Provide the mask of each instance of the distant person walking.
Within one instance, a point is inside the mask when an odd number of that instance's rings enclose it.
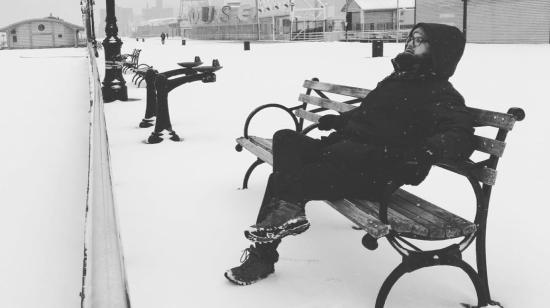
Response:
[[[164,46],[165,43],[166,35],[163,31],[160,36],[161,37],[161,41]]]

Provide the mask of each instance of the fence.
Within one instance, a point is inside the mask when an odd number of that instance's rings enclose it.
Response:
[[[87,31],[89,41],[87,45],[89,64],[90,107],[89,134],[89,156],[87,201],[86,205],[82,288],[81,297],[81,308],[101,308],[105,307],[120,308],[129,308],[130,306],[122,248],[118,225],[118,218],[115,205],[112,184],[109,145],[104,112],[100,77],[95,57],[94,42],[94,35],[91,31]],[[90,19],[91,0],[88,0],[82,10],[84,19]]]
[[[191,39],[214,40],[271,40],[294,41],[370,41],[374,40],[395,41],[404,41],[409,33],[410,29],[400,30],[360,30],[368,27],[359,25],[356,30],[345,30],[345,23],[340,20],[297,21],[293,23],[286,19],[282,20],[274,20],[270,22],[263,22],[259,24],[240,24],[200,25],[195,25],[190,29],[184,29],[184,36]]]
[[[213,25],[195,26],[191,29],[184,29],[184,36],[192,39],[215,40],[258,40],[258,24],[233,24],[231,25]],[[262,27],[261,40],[272,39],[271,37],[266,37],[267,31],[263,34],[264,30]]]
[[[90,123],[88,189],[87,197],[83,279],[82,294],[82,308],[113,307],[128,308],[130,307],[122,249],[118,227],[118,221],[112,186],[109,146],[100,85],[101,85],[99,74],[92,44],[88,43],[88,54],[90,61]]]

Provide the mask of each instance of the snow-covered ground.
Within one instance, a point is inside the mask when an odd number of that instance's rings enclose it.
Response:
[[[401,259],[384,240],[376,251],[367,251],[360,243],[363,233],[352,229],[350,222],[322,203],[313,201],[306,209],[313,227],[300,237],[286,238],[280,248],[281,260],[276,265],[276,273],[263,281],[247,287],[233,286],[224,279],[223,271],[238,264],[241,251],[250,244],[243,236],[242,230],[254,222],[269,170],[268,166],[260,166],[251,177],[249,190],[239,190],[244,173],[254,158],[250,153],[234,151],[235,138],[241,136],[245,118],[254,107],[267,103],[296,104],[303,80],[317,76],[322,81],[371,88],[392,70],[389,59],[402,49],[402,44],[384,44],[384,58],[371,58],[371,45],[363,43],[252,43],[250,51],[244,51],[241,42],[188,41],[185,46],[175,39],[162,46],[158,39],[147,39],[144,43],[126,38],[122,52],[131,52],[134,47],[142,49],[140,61],[154,66],[161,71],[177,68],[176,62],[191,61],[198,55],[206,64],[217,58],[224,68],[217,73],[217,83],[208,84],[197,82],[176,88],[169,96],[171,118],[174,130],[185,139],[181,144],[168,141],[153,146],[142,143],[153,130],[136,128],[145,112],[145,89],[131,85],[131,75],[126,75],[130,101],[105,105],[111,146],[115,195],[118,205],[132,307],[373,307],[378,290],[384,279]],[[548,301],[550,248],[544,244],[549,233],[547,225],[548,205],[547,197],[549,167],[545,157],[550,148],[547,89],[550,84],[550,45],[469,45],[452,81],[470,106],[506,112],[509,107],[522,107],[528,116],[509,135],[509,145],[499,167],[499,177],[492,196],[488,230],[488,266],[492,297],[508,307],[545,307]],[[398,282],[390,294],[386,307],[459,307],[460,302],[475,304],[475,292],[466,275],[456,268],[436,267],[409,274]],[[424,184],[411,190],[472,220],[475,209],[473,193],[464,179],[435,169]],[[281,111],[269,111],[258,117],[251,127],[252,134],[266,136],[292,122]],[[472,248],[464,258],[475,263]]]
[[[249,245],[241,231],[254,222],[270,167],[260,165],[250,179],[249,190],[238,190],[245,171],[255,157],[234,151],[235,138],[241,136],[245,118],[252,109],[266,103],[296,104],[303,80],[316,77],[323,81],[371,88],[392,70],[389,59],[403,47],[396,44],[384,44],[385,58],[370,58],[370,43],[252,43],[250,51],[244,51],[242,43],[188,41],[184,47],[179,40],[170,40],[163,47],[157,39],[149,39],[144,43],[125,38],[122,52],[130,52],[135,47],[143,48],[141,60],[163,71],[177,67],[176,62],[191,61],[197,54],[207,63],[217,57],[223,67],[216,83],[205,84],[197,82],[176,88],[169,96],[172,126],[185,140],[179,143],[168,141],[154,145],[142,144],[152,130],[136,128],[145,112],[145,88],[136,88],[127,74],[130,101],[106,104],[114,183],[132,307],[373,307],[379,287],[389,272],[400,262],[398,255],[383,240],[376,251],[367,251],[360,243],[363,232],[351,230],[351,223],[321,202],[313,202],[306,208],[313,227],[302,236],[285,239],[280,248],[281,258],[272,277],[246,288],[229,284],[222,275],[226,269],[239,264],[240,251]],[[0,202],[3,211],[0,220],[0,307],[78,307],[81,282],[84,213],[88,154],[88,78],[86,50],[73,49],[0,51],[2,101],[7,111],[0,125],[4,133],[0,161]],[[548,235],[546,190],[550,168],[544,159],[550,148],[547,89],[550,79],[549,45],[469,45],[452,81],[470,106],[502,111],[514,106],[525,108],[527,116],[509,135],[509,145],[499,167],[499,175],[492,196],[487,240],[490,284],[493,298],[508,307],[546,307],[548,302],[550,249],[545,243]],[[433,267],[403,277],[390,293],[386,307],[459,307],[459,303],[475,303],[475,291],[465,274],[455,268]],[[474,212],[473,196],[463,179],[435,169],[422,185],[411,190],[470,219]],[[250,127],[254,134],[266,136],[290,121],[279,111],[266,111]],[[473,263],[473,249],[464,257]]]
[[[88,155],[88,120],[89,101],[88,62],[85,49],[0,50],[0,85],[3,114],[0,129],[3,133],[0,149],[0,276],[0,307],[11,308],[44,307],[52,308],[65,307],[78,307],[80,303],[79,293],[81,289],[84,223],[84,214],[86,197]]]

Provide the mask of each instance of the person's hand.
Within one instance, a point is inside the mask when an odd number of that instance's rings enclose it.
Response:
[[[343,125],[343,121],[340,115],[328,114],[330,115],[325,115],[319,118],[318,125],[318,129],[321,130],[327,131],[328,130],[341,128]]]

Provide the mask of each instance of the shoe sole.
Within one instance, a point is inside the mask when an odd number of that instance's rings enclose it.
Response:
[[[253,231],[246,230],[244,233],[246,238],[251,241],[254,242],[264,243],[273,241],[278,240],[290,235],[298,235],[304,232],[309,229],[310,223],[306,221],[305,223],[288,229],[284,229],[278,234],[274,234],[270,232],[265,233],[269,236],[265,237],[253,233]]]
[[[232,283],[241,286],[245,286],[250,285],[259,281],[265,278],[274,272],[274,271],[268,273],[264,275],[259,276],[259,278],[255,280],[249,281],[243,281],[239,280],[232,275],[230,270],[229,270],[224,273],[225,278],[228,280]]]

